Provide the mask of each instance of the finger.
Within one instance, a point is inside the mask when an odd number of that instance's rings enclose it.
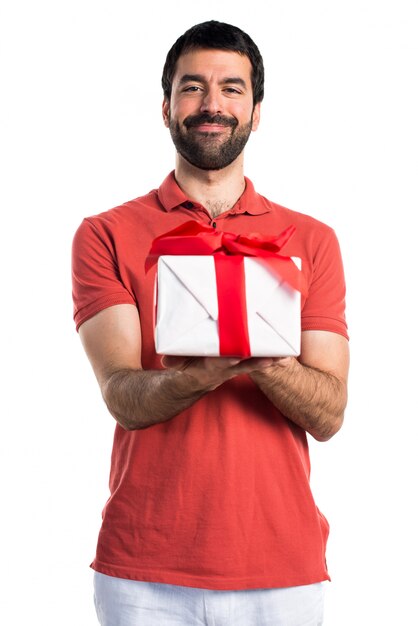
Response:
[[[177,369],[181,369],[185,367],[192,359],[189,357],[164,355],[161,359],[161,364],[166,368]]]
[[[242,359],[237,357],[207,357],[206,360],[208,362],[213,362],[214,365],[222,369],[237,366],[241,361],[242,363]]]
[[[268,368],[274,365],[275,359],[268,357],[254,357],[242,361],[238,364],[237,369],[248,372]]]

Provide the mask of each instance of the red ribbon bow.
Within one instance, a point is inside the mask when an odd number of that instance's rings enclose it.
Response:
[[[241,235],[221,231],[202,225],[195,221],[190,221],[154,239],[148,256],[145,263],[145,268],[147,272],[161,255],[213,255],[215,262],[219,313],[218,317],[220,344],[220,354],[224,356],[242,356],[246,357],[251,355],[248,335],[243,257],[248,256],[254,257],[297,291],[307,294],[303,276],[290,257],[278,254],[296,230],[292,224],[276,237],[268,236],[257,233]]]

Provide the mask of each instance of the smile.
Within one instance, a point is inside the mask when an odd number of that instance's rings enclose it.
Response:
[[[228,127],[229,126],[216,124],[208,123],[207,124],[203,123],[205,124],[201,124],[194,126],[191,127],[191,130],[194,130],[198,132],[207,133],[220,133],[225,131]]]

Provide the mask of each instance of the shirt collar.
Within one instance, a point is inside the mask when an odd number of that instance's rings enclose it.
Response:
[[[187,197],[178,185],[175,179],[174,172],[173,170],[165,179],[158,190],[158,197],[164,209],[168,212],[186,202],[190,199]]]
[[[247,213],[253,215],[260,215],[271,211],[271,208],[262,196],[256,193],[252,182],[245,176],[246,187],[243,193],[235,205],[230,211],[230,213]],[[165,179],[158,190],[158,197],[164,209],[168,212],[182,205],[186,202],[192,202],[181,189],[175,179],[173,170]]]

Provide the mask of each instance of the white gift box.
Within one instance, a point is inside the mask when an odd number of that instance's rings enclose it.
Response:
[[[215,264],[213,256],[170,255],[160,257],[158,261],[156,298],[155,345],[157,354],[195,356],[219,356],[218,309]],[[296,356],[300,354],[301,323],[300,308],[300,293],[292,288],[264,265],[252,257],[244,257],[247,318],[251,356]],[[300,259],[292,258],[293,262],[300,268]]]

